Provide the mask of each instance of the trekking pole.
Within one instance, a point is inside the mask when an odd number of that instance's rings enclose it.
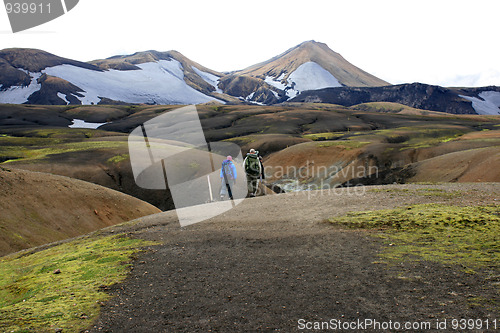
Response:
[[[213,202],[213,195],[211,185],[210,179],[210,175],[207,175],[208,186],[209,190],[210,198],[210,202]]]
[[[210,161],[212,170],[212,172],[215,172],[215,170],[212,153],[211,149],[210,142],[207,141],[207,146],[209,154]],[[207,175],[208,185],[209,190],[210,202],[213,202],[213,195],[210,180],[210,175]]]

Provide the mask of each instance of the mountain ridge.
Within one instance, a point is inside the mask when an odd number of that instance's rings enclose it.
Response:
[[[0,51],[0,103],[25,104],[82,105],[97,104],[196,104],[211,102],[235,104],[250,104],[269,105],[292,101],[335,101],[343,105],[380,101],[395,102],[428,110],[461,113],[500,114],[500,91],[496,88],[442,88],[448,92],[436,95],[438,102],[421,91],[441,91],[430,84],[406,84],[394,86],[366,72],[345,60],[340,54],[330,49],[326,44],[310,40],[299,44],[274,57],[241,70],[223,73],[208,68],[186,57],[176,50],[162,52],[154,50],[143,51],[84,62],[64,58],[42,50],[22,48],[16,49],[5,49]],[[386,93],[388,89],[401,94],[398,98]],[[384,94],[372,93],[378,90],[386,92]],[[454,104],[450,110],[449,103]]]
[[[31,72],[38,72],[44,68],[64,64],[72,64],[76,66],[87,68],[95,70],[99,70],[98,68],[86,62],[79,61],[61,57],[43,50],[32,48],[8,48],[0,50],[0,58],[4,60],[13,67],[18,68],[22,68]]]
[[[154,50],[143,51],[84,62],[63,58],[45,51],[34,49],[19,49],[5,49],[0,52],[0,92],[4,92],[10,88],[21,88],[31,86],[40,95],[44,92],[52,96],[25,96],[28,92],[17,91],[12,98],[0,98],[0,102],[29,103],[74,104],[79,100],[83,104],[98,103],[102,100],[114,102],[157,104],[181,104],[190,102],[191,97],[195,103],[212,100],[231,103],[246,102],[261,104],[274,104],[297,95],[300,91],[289,94],[285,90],[294,89],[294,82],[290,82],[287,87],[278,87],[265,81],[265,77],[256,73],[252,73],[247,70],[260,65],[251,66],[246,69],[228,74],[212,70],[186,57],[176,50],[162,52]],[[153,71],[173,73],[176,69],[172,61],[178,62],[183,75],[172,75],[178,79],[182,79],[187,84],[181,89],[188,90],[192,88],[206,97],[192,98],[192,92],[185,92],[190,98],[161,98],[161,93],[149,97],[147,90],[141,92],[142,98],[120,100],[120,96],[96,92],[92,98],[84,98],[78,94],[87,93],[94,88],[88,81],[105,76],[112,70],[119,72],[123,76],[110,84],[120,83],[132,76],[131,71],[139,71],[149,64],[154,63],[169,62]],[[333,74],[324,69],[330,61],[339,62],[355,71],[357,76],[370,75],[345,61],[339,54],[329,49],[326,44],[310,41],[306,41],[265,62],[267,64],[278,61],[280,72],[286,75],[285,81],[289,79],[299,66],[309,61],[316,63],[313,67],[305,70],[307,77],[315,76],[309,72],[320,71],[326,78],[326,83],[312,84],[311,88],[334,86],[338,84],[367,85],[362,81],[357,82],[345,80],[338,73],[342,83],[339,83]],[[70,94],[52,89],[40,89],[44,82],[38,79],[44,74],[64,80],[64,85],[72,87]],[[68,65],[87,70],[87,72],[80,70],[67,76]],[[90,76],[86,82],[77,79],[84,76]],[[386,84],[385,81],[375,79],[377,85]],[[65,73],[61,73],[60,66],[65,66]],[[105,74],[96,76],[93,71],[100,72]],[[148,73],[146,77],[151,78],[154,74]],[[163,84],[167,78],[162,77]],[[59,71],[53,71],[56,66]],[[346,74],[351,69],[345,69]],[[182,85],[177,81],[177,86]]]
[[[500,87],[493,86],[474,88],[448,88],[418,83],[412,83],[410,84],[404,84],[379,87],[351,87],[327,88],[314,91],[308,91],[290,100],[290,102],[311,102],[336,104],[349,107],[355,105],[372,102],[389,102],[402,104],[410,107],[432,111],[439,111],[454,114],[467,114],[500,115]],[[484,95],[485,93],[494,94],[493,96]],[[495,103],[497,112],[495,112]]]

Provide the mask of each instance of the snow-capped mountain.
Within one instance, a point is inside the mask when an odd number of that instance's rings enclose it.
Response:
[[[224,91],[233,96],[239,97],[247,101],[258,103],[271,104],[280,101],[285,101],[296,96],[304,91],[333,87],[351,86],[356,87],[369,87],[390,85],[388,83],[362,70],[346,61],[341,55],[331,50],[326,44],[313,41],[306,41],[273,58],[240,71],[233,72],[221,79],[221,85]],[[234,84],[235,79],[239,84]],[[240,84],[244,81],[248,84]]]
[[[341,86],[376,86],[389,84],[350,64],[324,44],[311,41],[301,44],[268,61],[255,65],[243,70],[226,74],[214,71],[192,61],[176,51],[163,52],[149,51],[97,60],[86,63],[60,57],[40,50],[28,49],[7,49],[0,51],[0,103],[61,104],[137,103],[160,104],[195,104],[213,101],[238,103],[245,102],[264,104],[271,104],[287,100],[296,96],[302,91]]]
[[[129,56],[120,56],[84,63],[59,57],[43,51],[28,49],[8,49],[0,52],[0,103],[59,104],[139,103],[158,104],[196,104],[217,101],[232,100],[229,96],[218,96],[223,93],[217,88],[218,80],[224,75],[208,69],[192,61],[175,51],[165,52],[150,51],[137,53]]]

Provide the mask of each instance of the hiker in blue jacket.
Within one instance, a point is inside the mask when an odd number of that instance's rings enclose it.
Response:
[[[222,163],[220,174],[221,181],[220,200],[224,200],[227,194],[232,201],[233,199],[233,189],[236,182],[237,177],[237,173],[236,168],[233,162],[232,156],[228,156]]]

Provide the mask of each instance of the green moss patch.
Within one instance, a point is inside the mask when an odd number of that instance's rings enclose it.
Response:
[[[11,147],[3,147],[0,149],[0,153],[9,154],[9,156],[13,156],[27,161],[43,159],[50,155],[69,153],[75,152],[96,150],[105,149],[115,149],[127,147],[127,142],[111,141],[85,141],[83,142],[65,143],[53,146],[49,146],[44,148],[40,147],[26,148],[28,147],[19,147],[18,149],[14,149]]]
[[[50,248],[33,254],[12,256],[0,259],[0,332],[54,332],[55,328],[61,328],[65,331],[78,332],[90,326],[99,314],[99,303],[109,298],[108,294],[101,291],[106,287],[121,281],[126,277],[131,256],[144,246],[153,244],[141,240],[131,239],[120,235],[104,237],[99,239],[82,239]]]
[[[325,141],[315,142],[316,146],[320,148],[326,148],[335,146],[338,147],[348,150],[360,148],[365,146],[369,144],[371,142],[364,142],[353,140],[337,140],[335,141]]]
[[[403,127],[392,129],[375,131],[376,133],[385,136],[388,143],[400,143],[405,145],[400,149],[412,149],[425,148],[448,142],[456,139],[465,134],[468,131],[462,127],[435,127],[437,128],[429,127]]]
[[[460,264],[472,270],[481,267],[500,268],[500,205],[488,206],[449,206],[441,204],[423,204],[394,209],[350,213],[344,216],[329,219],[332,223],[353,228],[379,229],[384,231],[376,235],[385,239],[388,245],[382,256],[390,261],[410,259],[419,259],[435,261],[450,264]]]
[[[256,141],[256,136],[239,136],[241,137],[236,137],[223,140],[223,141],[227,142],[231,142],[236,144],[243,145],[252,143]]]
[[[9,134],[2,134],[0,137],[0,163],[9,162],[22,159],[28,161],[34,161],[47,158],[45,157],[52,155],[84,151],[91,151],[105,149],[114,149],[127,147],[127,142],[118,140],[108,140],[108,138],[99,139],[105,136],[118,136],[122,135],[103,131],[88,129],[82,129],[50,128],[48,129],[42,129],[14,130]]]
[[[322,133],[306,134],[301,136],[304,138],[309,139],[314,141],[318,141],[329,140],[337,139],[345,135],[345,133],[341,132],[332,133],[326,132],[328,133]]]
[[[122,155],[117,155],[110,158],[106,161],[110,164],[117,164],[119,163],[130,159],[130,155],[128,154],[120,154]]]
[[[43,128],[41,129],[36,129],[17,131],[15,132],[16,136],[30,137],[35,138],[41,138],[64,139],[69,140],[73,139],[77,139],[99,137],[114,135],[121,135],[117,133],[107,132],[102,130],[77,128],[79,129],[63,128]]]
[[[52,138],[30,137],[16,137],[10,136],[4,135],[6,136],[0,136],[0,146],[26,146],[49,145],[54,145],[63,142],[59,139]]]

